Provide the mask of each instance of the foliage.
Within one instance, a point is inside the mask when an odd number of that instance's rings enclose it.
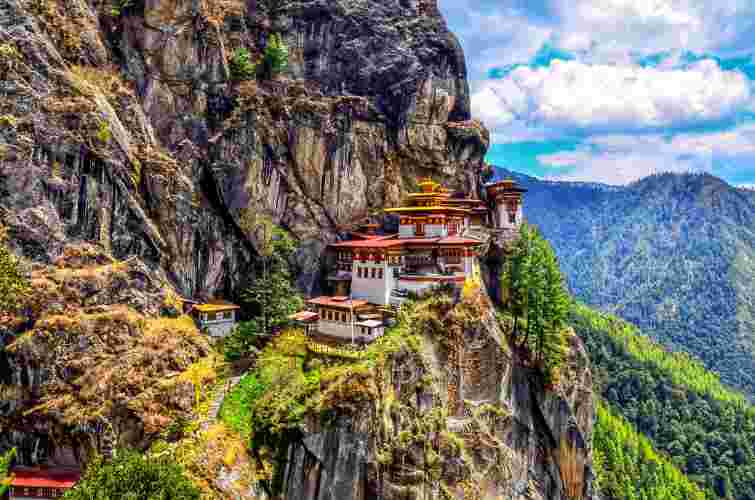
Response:
[[[341,402],[374,398],[374,392],[366,382],[369,372],[367,362],[346,365],[322,365],[305,367],[304,362],[307,349],[307,339],[300,330],[287,330],[265,347],[257,361],[257,368],[240,382],[225,400],[220,413],[221,418],[229,427],[243,436],[248,436],[252,448],[260,458],[272,464],[276,474],[268,478],[266,485],[275,492],[279,488],[287,444],[298,435],[304,416],[310,412],[317,414],[326,409],[336,409]]]
[[[283,41],[279,34],[275,33],[269,37],[264,53],[263,60],[263,67],[264,75],[268,78],[273,77],[286,69],[288,62],[288,48]]]
[[[9,114],[0,115],[0,126],[5,127],[11,128],[15,128],[19,120],[14,116]]]
[[[604,399],[653,442],[656,448],[668,454],[672,462],[698,484],[711,490],[720,497],[741,500],[755,500],[755,408],[741,395],[726,388],[716,375],[706,370],[701,363],[684,354],[670,352],[640,334],[635,327],[615,317],[594,311],[576,303],[571,312],[571,324],[584,341],[592,362],[597,384]]]
[[[16,453],[15,449],[12,449],[0,457],[0,497],[7,491],[9,483],[10,477],[8,476],[8,472],[10,465],[12,461],[15,457]]]
[[[6,235],[6,230],[0,225],[0,316],[4,313],[13,313],[23,306],[25,299],[30,294],[30,286],[27,280],[21,271],[18,259],[5,245]]]
[[[225,342],[226,359],[235,360],[249,355],[260,342],[260,338],[281,330],[289,324],[288,316],[303,308],[304,302],[294,284],[289,262],[296,248],[295,242],[280,228],[273,227],[268,233],[258,238],[261,255],[256,267],[257,279],[241,293],[245,311],[252,319],[246,322],[241,322]]]
[[[119,17],[125,10],[133,5],[133,0],[112,0],[112,3],[110,11],[110,15],[114,17]]]
[[[65,493],[62,498],[66,500],[199,500],[201,491],[185,476],[182,468],[168,459],[145,456],[133,450],[118,450],[113,461],[105,464],[101,458],[96,458],[89,464],[81,481],[73,488]]]
[[[499,169],[499,175],[512,175],[528,189],[525,201],[528,221],[536,224],[555,249],[571,289],[579,300],[630,321],[657,340],[674,349],[694,354],[709,368],[719,373],[725,383],[741,388],[751,395],[755,393],[755,303],[751,300],[755,292],[755,198],[708,174],[664,174],[651,176],[626,187],[579,183],[543,182]]]
[[[232,79],[237,81],[253,79],[255,77],[257,69],[257,64],[252,61],[251,55],[248,49],[242,47],[235,50],[232,55],[231,59],[229,63],[229,67]]]
[[[507,259],[501,279],[501,284],[504,291],[504,305],[514,317],[513,341],[521,347],[526,346],[533,354],[535,362],[542,368],[547,380],[552,381],[558,367],[563,360],[566,349],[564,331],[569,299],[554,252],[546,240],[542,238],[534,227],[522,224],[519,237],[514,244],[511,254]]]
[[[97,139],[101,142],[105,144],[109,143],[112,135],[110,129],[109,123],[105,120],[101,120],[98,124]]]
[[[610,500],[704,500],[709,497],[664,457],[654,450],[651,443],[623,419],[612,412],[608,407],[600,403],[596,407],[596,421],[593,437],[594,452],[602,458],[594,464],[601,495]]]

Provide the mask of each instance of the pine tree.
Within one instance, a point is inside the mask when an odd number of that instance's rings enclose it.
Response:
[[[562,360],[566,349],[563,333],[570,303],[568,295],[555,253],[547,241],[541,237],[536,229],[525,224],[521,226],[519,236],[506,263],[501,279],[504,304],[514,317],[514,331],[512,335],[515,343],[530,350],[535,361],[542,369],[547,380],[551,383],[556,368]]]
[[[288,48],[284,43],[280,35],[276,33],[271,35],[264,52],[264,56],[263,60],[265,71],[267,77],[272,77],[285,70],[288,65]]]

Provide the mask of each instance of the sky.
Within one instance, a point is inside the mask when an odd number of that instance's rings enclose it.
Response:
[[[491,131],[491,145],[487,159],[490,163],[544,178],[626,184],[655,172],[710,172],[737,186],[755,186],[755,2],[751,0],[438,0],[442,12],[464,48],[469,72],[473,116],[482,120]]]

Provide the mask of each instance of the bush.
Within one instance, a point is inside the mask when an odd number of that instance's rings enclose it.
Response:
[[[229,66],[230,66],[231,79],[239,81],[253,79],[255,76],[257,67],[256,63],[252,62],[250,52],[245,48],[240,48],[235,50],[231,58]]]
[[[20,269],[18,260],[4,244],[6,235],[6,230],[0,225],[0,314],[5,313],[13,313],[23,306],[26,297],[28,296],[30,289],[29,283],[23,275]]]
[[[99,456],[90,463],[82,480],[61,498],[67,500],[200,500],[200,491],[185,475],[181,467],[167,459],[150,457],[131,450],[119,450],[113,462],[105,464]]]
[[[15,449],[11,449],[10,451],[0,457],[0,497],[2,497],[8,488],[9,482],[8,471],[10,464],[15,456],[16,452]]]
[[[264,51],[264,58],[263,60],[265,72],[265,76],[271,78],[283,71],[288,66],[288,49],[279,34],[272,34]]]

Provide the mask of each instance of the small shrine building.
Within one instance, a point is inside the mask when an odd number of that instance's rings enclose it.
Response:
[[[71,469],[58,469],[38,467],[19,467],[11,470],[11,479],[8,491],[8,499],[13,500],[50,500],[62,497],[65,492],[73,487],[80,479],[80,471]]]
[[[206,303],[193,305],[191,309],[191,314],[199,328],[205,331],[212,337],[220,338],[225,337],[230,334],[236,324],[238,311],[240,307],[232,303],[221,301],[213,301]]]

